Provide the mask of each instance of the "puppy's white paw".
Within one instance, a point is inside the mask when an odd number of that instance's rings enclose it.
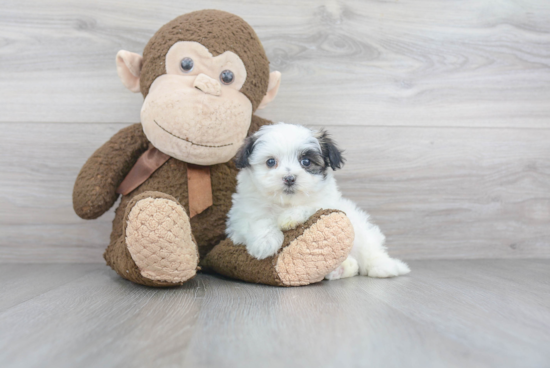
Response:
[[[359,267],[357,261],[353,258],[348,256],[346,260],[336,269],[327,275],[326,274],[325,279],[330,280],[336,280],[338,279],[352,277],[357,275],[359,271]]]
[[[382,278],[394,277],[407,274],[411,271],[408,265],[400,260],[391,258],[384,258],[379,260],[378,260],[370,265],[367,270],[367,276],[371,277]]]
[[[278,218],[278,224],[279,228],[283,231],[294,229],[299,225],[307,221],[311,215],[315,212],[313,209],[306,209],[301,207],[297,207],[284,211]]]
[[[248,253],[253,257],[260,260],[275,255],[281,247],[284,240],[284,236],[282,232],[278,229],[274,229],[267,232],[261,236],[256,237],[253,241],[246,246]]]

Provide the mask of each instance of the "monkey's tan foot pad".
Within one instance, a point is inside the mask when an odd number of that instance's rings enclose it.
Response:
[[[213,271],[229,277],[251,282],[280,286],[301,286],[321,281],[324,277],[339,266],[347,257],[353,245],[354,235],[353,227],[345,214],[341,211],[329,210],[319,210],[307,222],[290,231],[285,232],[285,238],[283,246],[277,255],[262,260],[258,260],[250,256],[243,245],[234,245],[229,238],[217,245],[201,262],[201,267],[207,271]]]
[[[328,274],[339,266],[347,257],[353,245],[354,237],[354,230],[345,213],[339,211],[321,210],[315,214],[300,228],[286,232],[282,249],[277,256],[274,264],[276,273],[284,285],[289,286],[305,285],[321,281]]]
[[[139,269],[142,276],[151,280],[164,281],[174,283],[180,283],[189,279],[195,275],[199,258],[197,247],[193,239],[188,216],[180,205],[171,199],[163,198],[146,198],[138,200],[127,216],[126,237],[126,245],[132,258]]]

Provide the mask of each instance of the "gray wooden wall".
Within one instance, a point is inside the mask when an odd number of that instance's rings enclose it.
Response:
[[[45,0],[3,0],[0,11],[0,260],[6,262],[99,262],[109,234],[113,211],[94,221],[82,221],[72,212],[71,195],[73,182],[82,164],[92,152],[123,126],[138,122],[142,96],[125,91],[116,74],[114,59],[119,48],[139,53],[156,29],[179,14],[203,8],[217,8],[239,14],[255,28],[269,56],[272,69],[283,72],[282,86],[276,101],[259,115],[273,120],[327,127],[347,151],[348,165],[337,175],[344,194],[360,203],[387,234],[391,254],[408,259],[550,257],[550,0],[443,1],[439,0],[272,1],[260,0],[227,1]]]

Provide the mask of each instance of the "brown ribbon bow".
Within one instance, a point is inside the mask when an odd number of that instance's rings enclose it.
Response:
[[[191,218],[202,212],[213,204],[210,167],[191,164],[187,164],[189,210]],[[152,145],[148,150],[143,153],[119,186],[117,190],[119,194],[126,195],[134,190],[145,181],[171,157],[163,153],[154,147]]]

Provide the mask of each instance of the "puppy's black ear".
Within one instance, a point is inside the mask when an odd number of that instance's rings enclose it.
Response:
[[[319,141],[321,148],[323,157],[325,161],[325,165],[330,167],[334,170],[340,169],[344,165],[345,161],[344,157],[342,155],[342,151],[338,148],[336,144],[330,137],[326,130],[322,130],[317,137]]]
[[[253,150],[256,139],[254,136],[251,136],[246,138],[243,144],[237,153],[234,159],[235,164],[238,169],[242,169],[250,166],[249,160],[248,160]]]

